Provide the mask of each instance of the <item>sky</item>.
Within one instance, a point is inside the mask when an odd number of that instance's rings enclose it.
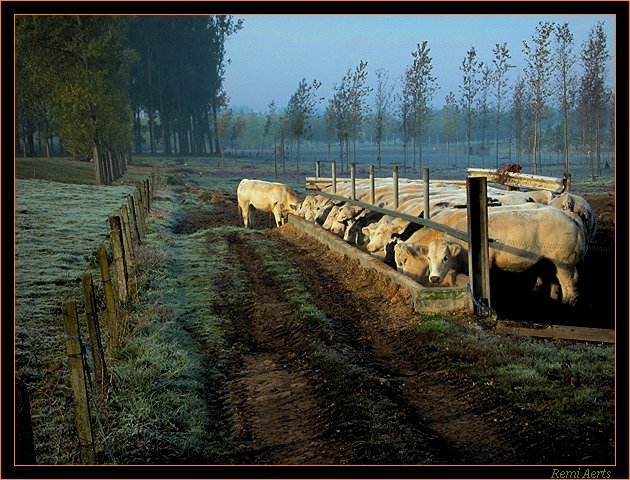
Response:
[[[532,15],[524,16],[502,15],[285,15],[235,15],[236,19],[243,19],[243,28],[228,39],[226,46],[227,56],[231,62],[227,67],[224,85],[232,107],[247,106],[257,112],[266,112],[272,99],[280,110],[285,108],[291,95],[304,77],[309,84],[314,78],[322,83],[318,95],[326,98],[319,106],[324,109],[334,93],[334,85],[339,84],[349,69],[354,70],[362,60],[367,61],[368,84],[374,88],[376,81],[375,70],[384,68],[389,74],[390,82],[398,86],[405,69],[413,63],[411,54],[423,40],[427,40],[433,67],[432,73],[440,87],[434,98],[435,107],[443,105],[445,97],[451,90],[458,99],[462,73],[459,68],[467,51],[474,45],[479,60],[491,65],[495,43],[507,43],[515,67],[510,73],[512,80],[521,72],[526,60],[522,50],[524,40],[530,44],[540,21],[550,21],[568,24],[574,36],[574,51],[578,56],[589,33],[599,20],[603,22],[611,58],[608,64],[608,86],[613,87],[614,63],[615,15]]]

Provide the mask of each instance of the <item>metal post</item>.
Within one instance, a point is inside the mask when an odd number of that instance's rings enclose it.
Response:
[[[430,188],[429,183],[429,168],[424,168],[423,171],[424,195],[424,218],[429,220],[431,215],[430,212],[430,204],[429,199],[430,191],[429,193]]]
[[[488,240],[487,184],[487,179],[483,177],[471,178],[467,177],[468,229],[469,246],[468,250],[469,264],[469,275],[472,285],[472,293],[475,300],[489,308],[491,307],[490,296],[490,286]],[[474,312],[480,315],[479,306],[475,303]]]
[[[356,200],[356,164],[353,162],[351,165],[351,198],[352,200]]]
[[[373,206],[375,203],[375,186],[374,169],[374,165],[370,165],[369,173],[370,177],[370,202]]]
[[[393,168],[393,191],[394,209],[397,209],[399,205],[398,182],[398,167],[396,164]]]
[[[337,190],[337,185],[336,166],[336,162],[332,160],[331,164],[332,174],[332,183],[333,193],[336,194]]]

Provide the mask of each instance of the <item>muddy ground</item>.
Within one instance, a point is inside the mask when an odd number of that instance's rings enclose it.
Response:
[[[490,395],[462,372],[451,369],[437,351],[428,348],[414,332],[414,314],[408,293],[387,279],[334,252],[289,225],[275,229],[270,215],[256,214],[257,234],[275,239],[282,245],[282,252],[307,283],[315,305],[331,320],[333,334],[323,338],[292,321],[292,306],[286,301],[282,286],[267,276],[245,236],[238,232],[230,235],[230,248],[246,272],[252,300],[245,305],[219,305],[217,313],[231,320],[233,326],[228,334],[234,347],[226,385],[233,409],[234,438],[239,446],[238,464],[399,464],[422,463],[445,464],[563,464],[598,459],[598,463],[613,462],[607,433],[598,438],[566,438],[543,420],[529,419],[505,399]],[[610,296],[607,291],[614,281],[588,280],[592,270],[611,260],[614,232],[612,195],[588,198],[600,218],[600,228],[595,245],[603,247],[582,265],[582,309],[573,309],[573,317],[541,316],[539,309],[534,320],[612,326]],[[370,401],[365,411],[343,412],[338,403],[338,394],[323,364],[319,369],[312,359],[314,341],[323,342],[327,350],[347,359],[362,373],[357,389]],[[182,234],[220,225],[241,226],[234,195],[217,192],[194,192],[219,208],[215,213],[191,212],[177,227]],[[583,311],[600,312],[595,318]],[[605,274],[611,277],[613,262]],[[466,322],[467,312],[458,316]]]

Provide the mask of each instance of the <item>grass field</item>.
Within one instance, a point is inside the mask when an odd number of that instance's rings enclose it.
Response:
[[[246,302],[249,293],[242,279],[246,276],[228,248],[232,234],[241,231],[271,278],[287,286],[286,299],[293,309],[296,321],[315,326],[324,335],[335,336],[324,313],[314,305],[304,279],[287,263],[273,254],[280,248],[272,239],[264,239],[233,226],[215,227],[177,235],[173,233],[191,213],[212,216],[217,208],[189,190],[192,184],[200,191],[217,190],[233,194],[240,179],[249,175],[274,180],[273,165],[240,158],[239,165],[220,167],[216,160],[139,158],[117,185],[102,188],[91,185],[93,171],[85,164],[60,159],[42,160],[17,159],[16,194],[16,357],[18,374],[29,384],[38,462],[64,465],[78,461],[77,441],[74,437],[71,394],[65,362],[65,346],[60,318],[60,304],[68,298],[79,297],[79,278],[85,270],[95,272],[94,253],[99,244],[107,241],[107,216],[123,203],[135,184],[156,168],[167,186],[157,193],[152,207],[160,214],[151,217],[148,234],[138,257],[142,268],[140,295],[125,307],[132,329],[128,341],[119,349],[108,354],[114,378],[108,404],[100,412],[105,434],[97,437],[97,456],[102,463],[135,463],[188,462],[230,463],[239,457],[239,447],[230,440],[231,411],[223,396],[226,366],[234,347],[223,332],[232,319],[217,315],[216,305],[237,305]],[[472,332],[455,324],[448,316],[418,317],[416,334],[450,366],[468,373],[480,387],[564,428],[571,433],[609,430],[614,422],[614,348],[610,346],[514,339]],[[312,354],[339,395],[337,402],[349,423],[356,420],[353,414],[367,404],[375,419],[381,407],[358,393],[365,372],[322,349]],[[303,184],[290,172],[278,179],[303,191]],[[605,189],[609,179],[595,185]]]

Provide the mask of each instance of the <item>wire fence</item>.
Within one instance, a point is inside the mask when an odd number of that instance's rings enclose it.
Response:
[[[127,203],[116,209],[108,219],[110,227],[109,245],[101,244],[98,249],[102,298],[97,298],[91,273],[83,275],[83,303],[67,297],[63,302],[64,336],[68,349],[63,362],[69,371],[72,386],[75,409],[75,431],[79,442],[81,464],[97,464],[97,453],[116,464],[116,458],[104,428],[102,410],[107,401],[107,393],[113,381],[105,362],[105,352],[100,332],[99,313],[103,313],[98,305],[104,305],[108,335],[107,350],[112,351],[123,343],[128,333],[127,316],[124,306],[137,295],[137,263],[135,254],[147,231],[147,224],[155,191],[161,187],[161,178],[155,172],[138,185],[134,192],[128,196]],[[16,441],[16,464],[35,464],[37,460],[32,436],[21,435]],[[19,388],[25,393],[20,396],[18,408],[23,412],[17,432],[32,431],[32,425],[26,385]],[[84,304],[84,312],[78,313],[77,303]],[[16,389],[23,383],[16,379]],[[82,335],[87,330],[88,336]],[[96,443],[100,446],[97,452]]]

